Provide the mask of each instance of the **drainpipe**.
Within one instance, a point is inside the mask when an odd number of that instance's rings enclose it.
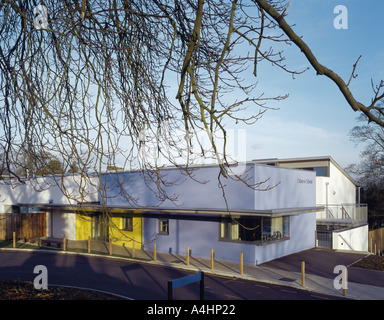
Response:
[[[326,182],[326,208],[328,212],[328,190],[329,182]]]
[[[357,208],[355,210],[356,214],[354,215],[358,214],[358,219],[362,220],[361,215],[361,210],[360,206],[361,204],[360,200],[361,202],[360,194],[361,188],[359,185],[357,188],[358,190],[358,192],[357,197],[358,195],[357,204]],[[356,219],[356,216],[355,217]]]
[[[358,197],[357,202],[359,208],[360,206],[360,199],[361,201],[360,196],[361,187],[360,186],[356,187],[358,188]]]
[[[51,207],[50,212],[50,218],[51,226],[50,235],[53,239],[53,210]]]

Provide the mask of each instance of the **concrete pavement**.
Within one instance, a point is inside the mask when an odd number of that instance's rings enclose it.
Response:
[[[360,268],[351,267],[351,264],[369,253],[353,252],[341,252],[328,249],[315,248],[298,253],[256,266],[243,265],[243,274],[240,274],[240,263],[219,261],[215,260],[211,270],[211,260],[190,256],[188,266],[186,256],[161,253],[156,253],[156,262],[154,258],[154,253],[137,249],[128,248],[123,246],[113,245],[112,250],[113,255],[109,255],[110,247],[108,243],[92,240],[91,245],[92,252],[98,252],[106,254],[111,259],[133,259],[137,262],[166,266],[205,273],[256,281],[308,290],[337,297],[343,297],[343,290],[334,288],[334,280],[340,274],[332,272],[335,265],[344,265],[348,267],[348,285],[345,298],[364,300],[384,300],[384,272],[368,270]],[[67,246],[68,250],[75,248],[87,249],[87,241],[68,241]],[[302,284],[301,261],[305,259],[305,283],[303,288]],[[59,250],[65,254],[74,254],[69,251],[64,252]]]

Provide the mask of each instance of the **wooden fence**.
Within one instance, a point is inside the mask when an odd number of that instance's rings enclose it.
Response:
[[[384,251],[384,228],[374,230],[370,231],[369,230],[368,243],[369,252],[376,254],[379,254]]]
[[[18,218],[20,214],[16,213],[11,213],[7,214],[0,214],[0,240],[8,240],[12,239],[12,233],[17,230],[17,225],[19,224],[18,220],[20,220]]]
[[[18,213],[14,213],[0,214],[0,240],[10,240],[13,236],[13,232],[16,232],[17,237],[21,238],[22,237],[29,238],[42,237],[46,236],[46,212],[35,212],[33,213],[28,213],[24,214]]]

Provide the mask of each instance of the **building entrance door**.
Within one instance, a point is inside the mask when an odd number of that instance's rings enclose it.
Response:
[[[92,232],[92,239],[96,240],[109,241],[109,220],[107,215],[102,213],[96,213],[92,218],[92,224],[91,228]]]
[[[316,246],[319,247],[331,248],[332,250],[332,230],[317,230],[316,233],[316,238],[317,242]]]

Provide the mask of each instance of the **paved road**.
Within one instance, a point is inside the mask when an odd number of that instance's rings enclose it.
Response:
[[[167,299],[167,284],[168,280],[182,277],[191,273],[187,271],[166,267],[113,259],[80,255],[75,255],[55,253],[0,251],[0,280],[9,280],[17,278],[32,281],[37,275],[32,272],[37,264],[47,266],[48,274],[48,286],[55,284],[88,288],[110,292],[139,300],[162,300]],[[319,294],[287,287],[271,285],[240,279],[229,278],[206,275],[205,282],[205,296],[207,300],[274,300],[278,299],[293,300],[316,299],[334,299],[336,298]],[[199,299],[199,283],[175,289],[174,299]]]
[[[357,252],[338,252],[330,249],[320,248],[316,248],[292,254],[263,264],[261,265],[279,270],[293,271],[297,271],[298,265],[300,265],[300,261],[306,261],[306,273],[332,279],[336,276],[333,272],[334,267],[338,265],[343,265],[348,267],[348,281],[358,283],[375,286],[384,287],[384,272],[359,268],[349,266],[365,256],[365,254]]]

